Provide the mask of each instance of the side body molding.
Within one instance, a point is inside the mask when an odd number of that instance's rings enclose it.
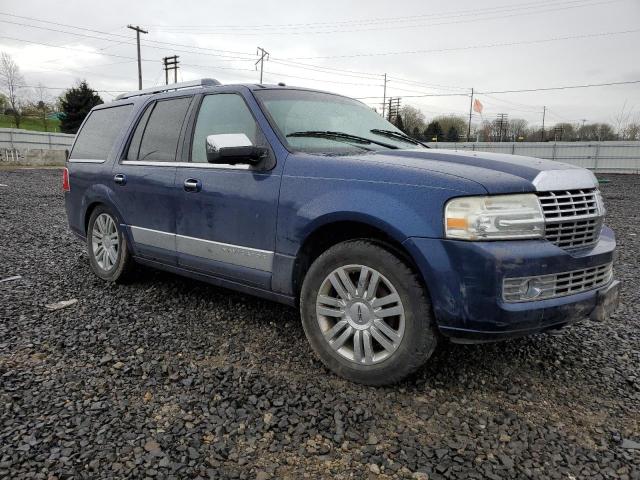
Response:
[[[133,236],[134,242],[158,248],[177,251],[177,252],[211,260],[271,273],[273,266],[274,252],[191,237],[134,226],[129,226]]]

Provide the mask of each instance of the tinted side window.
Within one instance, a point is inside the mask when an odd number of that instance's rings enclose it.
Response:
[[[252,114],[241,96],[237,94],[215,94],[205,96],[200,107],[194,131],[192,150],[192,162],[207,163],[205,142],[208,135],[217,134],[244,133],[254,145],[264,145],[265,141],[259,128]]]
[[[154,107],[154,103],[150,103],[145,109],[144,113],[140,119],[137,125],[128,148],[127,153],[125,157],[126,160],[137,160],[139,154],[142,137],[146,127],[148,119]]]
[[[74,147],[70,155],[70,159],[102,160],[106,160],[117,139],[122,131],[127,125],[133,105],[129,104],[120,106],[106,108],[92,111],[78,134]]]
[[[158,101],[153,108],[145,127],[136,160],[157,161],[166,161],[170,162],[175,161],[178,142],[181,130],[191,98],[190,97]]]

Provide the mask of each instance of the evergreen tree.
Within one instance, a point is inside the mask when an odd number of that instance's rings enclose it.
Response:
[[[62,112],[63,114],[60,125],[61,132],[75,134],[86,116],[94,106],[104,103],[100,96],[94,90],[90,89],[86,81],[82,80],[77,86],[67,90],[61,99]]]
[[[459,139],[459,134],[457,129],[455,126],[451,126],[448,131],[447,133],[447,137],[446,138],[447,142],[458,142],[460,138]]]
[[[404,132],[404,123],[401,115],[397,115],[393,123],[398,129]]]
[[[439,142],[444,140],[444,134],[442,128],[438,121],[433,121],[428,124],[424,134],[427,142],[437,141],[433,139],[435,138]]]

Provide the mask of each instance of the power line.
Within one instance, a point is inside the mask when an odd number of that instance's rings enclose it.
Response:
[[[312,66],[296,65],[295,62],[277,62],[292,68],[302,68],[315,71],[332,70],[336,70],[336,73],[326,72],[328,74],[344,76],[344,73],[337,73],[338,71],[342,72],[344,70],[338,69],[331,69]],[[60,30],[22,24],[18,24],[21,25],[30,26],[34,28],[42,28],[46,30],[55,31],[61,33],[69,33],[69,34],[109,41],[115,41],[109,39],[70,32],[65,32]],[[60,48],[65,48],[70,49],[70,47],[28,41],[11,37],[0,37],[1,38],[10,38],[10,39]],[[178,50],[176,51],[204,55],[208,55],[207,53],[201,52],[194,52],[182,50]],[[129,58],[120,55],[102,53],[102,54],[116,57]],[[364,78],[371,78],[371,76],[376,74],[366,74],[362,73],[363,78],[365,74],[368,76]],[[221,57],[229,57],[224,55],[211,54],[212,56]],[[338,83],[349,84],[349,82],[334,82],[332,83]],[[286,75],[282,74],[282,76],[288,76],[296,78],[294,75]],[[238,58],[235,60],[248,60],[243,58]],[[303,79],[310,79],[307,77],[296,77]],[[86,50],[77,49],[77,50],[87,52]],[[128,42],[122,42],[118,41],[118,43],[130,43]],[[152,46],[149,48],[161,48]],[[0,22],[6,22],[5,20],[0,20]],[[150,47],[144,43],[142,45]],[[17,23],[15,22],[7,22],[8,23]],[[151,61],[146,59],[143,61]]]
[[[469,19],[436,23],[421,23],[409,25],[377,26],[370,28],[326,30],[311,30],[307,28],[297,31],[284,31],[280,28],[273,31],[267,31],[251,28],[246,32],[235,30],[233,32],[225,31],[204,31],[192,30],[188,32],[182,32],[178,30],[173,30],[172,33],[197,33],[203,35],[229,35],[229,34],[245,36],[268,35],[298,35],[321,34],[350,33],[355,32],[418,28],[465,23],[473,23],[482,21],[509,18],[519,16],[543,13],[608,4],[618,2],[624,0],[603,0],[589,3],[582,1],[575,5],[570,5],[562,7],[552,6],[534,11],[517,12],[507,15],[491,16],[482,18],[477,15]],[[517,6],[514,10],[521,10]]]
[[[73,32],[69,32],[51,28],[0,20],[0,22],[8,23],[12,24],[62,33],[89,38],[108,41],[115,42],[116,40]],[[181,53],[189,53],[197,55],[215,56],[221,58],[229,58],[233,60],[221,60],[224,61],[254,61],[254,58],[247,58],[188,50],[174,50]],[[326,70],[334,70],[343,72],[346,70],[338,69],[332,69],[328,67],[306,68],[302,64],[296,65],[296,62],[276,62],[295,68],[301,68],[312,69],[317,71]],[[35,42],[5,36],[0,38],[6,38],[14,40],[56,47],[63,48],[62,46]],[[142,42],[142,45],[148,48],[161,49],[165,49],[162,47],[157,47],[152,45],[148,45],[148,42]],[[185,45],[183,44],[174,44],[166,42],[155,42],[168,45]],[[361,75],[370,77],[375,74],[366,73],[362,72]],[[187,47],[191,48],[206,49],[203,47],[197,47],[186,45]],[[130,44],[132,43],[118,40],[117,43],[126,43]],[[105,55],[116,56],[118,55],[103,53]],[[225,51],[223,50],[205,49],[215,51]],[[68,26],[72,28],[82,28],[80,27]],[[82,29],[86,31],[91,29]],[[103,34],[104,32],[97,31]],[[119,56],[123,58],[128,57]]]
[[[438,12],[406,16],[390,17],[381,17],[365,19],[324,22],[295,23],[277,24],[230,25],[226,24],[208,25],[151,25],[159,29],[194,28],[227,28],[231,29],[235,28],[248,29],[263,28],[267,27],[272,28],[303,27],[345,25],[375,23],[386,23],[410,20],[414,20],[418,18],[438,18],[454,16],[466,16],[484,12],[487,13],[496,13],[491,10],[513,9],[513,4],[501,5],[503,6],[487,7],[480,9],[471,9],[459,10],[448,12]],[[541,7],[548,3],[557,4],[557,0],[548,0],[541,2],[531,2],[519,4],[517,8],[528,8]],[[581,0],[574,0],[566,3],[576,3]]]
[[[354,77],[371,79],[374,78],[382,78],[384,74],[378,74],[367,72],[329,67],[298,62],[286,61],[275,58],[271,58],[270,61],[289,67],[321,72],[331,73],[335,75],[347,76]]]
[[[399,83],[408,85],[412,85],[421,86],[437,90],[469,90],[469,87],[463,87],[448,85],[434,84],[426,83],[418,81],[399,78],[394,76],[395,77],[390,77],[390,83]]]
[[[136,60],[136,57],[130,57],[122,55],[106,53],[98,53],[94,52],[84,49],[65,46],[57,45],[49,43],[32,41],[4,35],[0,35],[0,38],[21,42],[37,45],[63,49],[68,50],[74,51],[78,51],[84,53],[96,55],[101,55],[132,60]],[[142,59],[142,61],[149,61],[151,60]]]
[[[495,101],[519,107],[524,107],[532,110],[533,111],[538,112],[539,110],[539,106],[515,102],[503,99],[500,99],[487,94],[483,94],[487,97]]]
[[[68,90],[72,87],[51,87],[40,85],[35,86],[31,85],[24,85],[24,87],[29,88],[42,88],[50,90]],[[127,90],[103,90],[91,88],[91,90],[98,92],[109,93],[117,94],[121,93],[125,93],[129,91]]]
[[[625,81],[604,83],[576,85],[554,87],[532,88],[528,89],[506,90],[496,91],[476,92],[477,95],[516,93],[521,93],[541,91],[548,91],[573,89],[608,86],[612,86],[634,84],[640,83],[640,80],[633,80],[631,81]],[[468,93],[438,93],[434,94],[412,95],[405,95],[404,98],[440,97],[455,96],[468,96]],[[368,97],[357,97],[356,99],[363,99],[382,98],[378,96],[372,96]]]
[[[129,57],[122,55],[106,53],[97,53],[92,51],[79,48],[58,45],[42,42],[38,42],[7,36],[0,35],[1,38],[32,44],[79,52],[92,55],[102,55],[111,57],[120,58],[136,61],[136,57]],[[249,69],[244,69],[229,67],[214,65],[208,65],[204,66],[202,65],[184,64],[181,65],[188,66],[186,65],[202,68],[210,68],[218,70],[229,70],[246,71]],[[145,59],[142,57],[141,62],[156,62],[156,60]]]
[[[331,80],[315,78],[286,74],[278,72],[268,71],[264,70],[264,74],[273,77],[279,76],[287,78],[293,78],[313,81],[317,82],[338,84],[349,85],[362,86],[377,87],[381,87],[382,84],[363,83],[353,82],[348,82],[335,80]]]
[[[302,57],[287,57],[287,59],[299,60],[322,59],[345,58],[351,58],[381,56],[422,54],[431,53],[440,53],[470,50],[526,45],[590,38],[594,38],[635,33],[640,32],[640,29],[632,29],[618,31],[591,33],[531,40],[485,44],[433,49],[425,49],[398,51],[378,52],[338,55],[312,56]]]
[[[450,51],[477,48],[485,48],[565,40],[632,33],[640,31],[640,29],[630,30],[558,37],[528,41],[458,47],[447,49],[437,49],[406,51],[405,53],[423,53],[441,51]],[[274,62],[293,68],[303,69],[320,72],[329,75],[339,75],[344,76],[348,74],[356,78],[381,78],[382,74],[334,68],[283,60],[273,59]],[[8,15],[14,17],[31,19],[37,21],[109,35],[127,38],[121,35],[65,24],[36,19],[32,17],[27,17],[1,13],[1,15]],[[462,89],[465,87],[454,87],[439,85],[432,85],[419,82],[396,78],[388,80],[401,83],[414,84],[438,90],[447,90]],[[116,40],[53,29],[38,26],[0,20],[1,22],[18,24],[34,28],[41,28],[67,34],[84,36],[112,42]],[[214,56],[234,59],[222,61],[233,61],[250,60],[246,58],[182,50],[177,50],[180,52]],[[167,42],[154,42],[169,45],[182,45],[192,48],[197,48],[201,50],[224,51]],[[362,56],[369,55],[387,55],[393,53],[402,53],[404,52],[385,52],[381,53],[357,54]],[[127,57],[112,54],[102,53],[106,55],[123,58]],[[293,78],[310,79],[307,77],[297,77],[293,75],[287,75]],[[334,81],[331,83],[338,83],[349,84],[349,82],[340,82]],[[24,40],[8,37],[3,37],[20,41]],[[306,58],[330,58],[326,57],[303,57]],[[59,48],[64,47],[48,44],[52,46]],[[118,43],[130,43],[126,42],[118,40]],[[161,48],[151,46],[149,48]],[[403,91],[412,91],[407,89]],[[244,53],[236,52],[244,55]]]
[[[53,28],[4,20],[0,20],[0,22],[31,28],[82,37],[112,42],[132,44],[134,42],[130,42],[81,33],[75,32],[71,32]],[[189,50],[179,50],[175,49],[173,50],[182,53],[189,53],[197,55],[202,55],[213,56],[223,58],[227,58],[235,60],[253,60],[250,58],[224,54],[212,53]],[[145,42],[141,44],[148,48],[157,49],[166,49],[165,47],[152,44]],[[170,45],[174,45],[167,42],[161,42],[151,41],[155,43]],[[202,49],[202,47],[196,47],[188,45],[187,48],[197,48]],[[78,27],[70,27],[74,29]],[[243,52],[241,55],[245,55]]]
[[[45,20],[34,17],[23,16],[0,12],[0,15],[29,20],[69,28],[125,39],[121,43],[131,43],[129,36],[114,33],[67,24]],[[168,42],[156,40],[146,40],[144,44],[151,43],[160,45],[184,47],[211,51],[225,53],[229,53],[241,55],[250,56],[250,53],[225,50],[208,48],[209,47],[200,47],[192,45]],[[13,23],[18,25],[44,29],[45,27],[34,25],[23,24],[15,22],[2,21],[5,23]],[[111,39],[101,37],[87,36],[88,38],[92,38],[109,41],[115,41]],[[51,31],[59,32],[82,36],[76,32],[67,32],[52,29]]]

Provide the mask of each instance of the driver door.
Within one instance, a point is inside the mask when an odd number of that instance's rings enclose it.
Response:
[[[181,190],[177,210],[176,221],[178,266],[249,284],[266,289],[270,288],[275,245],[276,217],[281,176],[278,170],[274,169],[275,157],[253,114],[242,96],[237,93],[216,93],[203,96],[193,129],[190,164],[177,166],[176,185]],[[246,135],[254,145],[263,146],[269,148],[269,156],[258,165],[238,164],[211,164],[207,162],[206,147],[206,136],[217,134],[240,134]]]

